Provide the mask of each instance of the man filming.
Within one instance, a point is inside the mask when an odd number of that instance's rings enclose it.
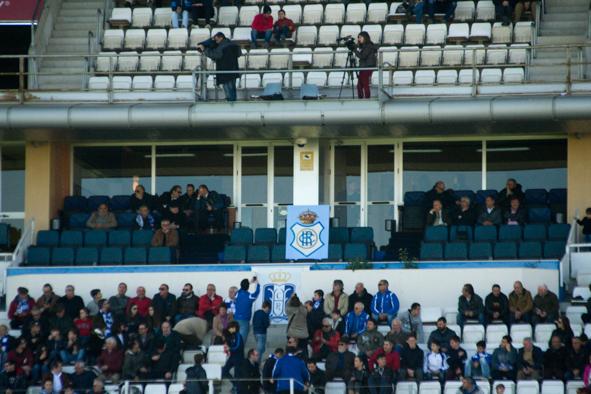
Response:
[[[352,39],[347,41],[346,44],[349,50],[353,52],[359,59],[359,68],[365,68],[376,67],[377,61],[376,57],[377,49],[367,32],[361,31],[357,37],[357,45]],[[369,99],[371,94],[370,85],[373,70],[364,70],[359,72],[357,85],[358,97],[361,99],[365,98]]]
[[[236,44],[228,39],[222,32],[218,32],[212,38],[198,44],[196,49],[215,61],[217,71],[235,71],[239,70],[238,59],[242,55],[240,47]],[[240,77],[238,73],[221,73],[216,75],[216,81],[217,85],[222,85],[224,92],[227,101],[236,101],[236,79]]]

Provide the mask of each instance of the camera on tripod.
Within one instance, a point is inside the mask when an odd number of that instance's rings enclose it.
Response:
[[[351,35],[347,35],[349,36],[341,37],[337,38],[336,42],[339,43],[343,43],[344,47],[345,46],[351,51],[355,50],[356,45],[355,40]]]

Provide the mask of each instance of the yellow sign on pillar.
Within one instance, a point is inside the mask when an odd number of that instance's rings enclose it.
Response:
[[[312,151],[302,151],[304,152],[300,152],[300,171],[313,171],[314,169],[314,152]]]

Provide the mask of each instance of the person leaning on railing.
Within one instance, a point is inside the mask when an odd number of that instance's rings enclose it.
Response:
[[[222,32],[218,32],[212,38],[202,42],[197,45],[197,50],[204,53],[206,56],[215,61],[217,71],[238,71],[239,67],[238,63],[238,59],[242,54],[240,47],[228,39]],[[236,79],[240,77],[238,73],[225,73],[216,75],[216,84],[222,85],[227,101],[236,101]]]

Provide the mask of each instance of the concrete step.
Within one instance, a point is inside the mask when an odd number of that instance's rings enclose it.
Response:
[[[588,16],[583,13],[549,13],[544,16],[542,22],[541,21],[542,26],[547,22],[581,22],[584,24],[588,22]]]
[[[85,79],[82,75],[77,75],[51,76],[47,76],[39,75],[38,80],[40,88],[46,88],[46,85],[58,86],[62,88],[81,88]]]
[[[94,29],[91,29],[87,30],[54,30],[51,35],[51,39],[62,38],[74,38],[87,37],[88,33],[88,31],[92,31],[94,34]]]
[[[104,3],[99,1],[90,1],[86,2],[70,2],[62,3],[62,9],[68,9],[77,10],[84,9],[82,10],[90,9],[94,9],[96,10],[98,8],[102,9],[104,5]]]
[[[68,16],[59,16],[56,21],[56,24],[70,24],[74,25],[83,24],[89,25],[90,24],[96,25],[97,19],[96,13],[95,15],[89,16],[72,17]]]
[[[541,22],[540,29],[578,29],[585,30],[588,26],[588,20],[571,20],[549,21],[545,20]]]
[[[571,36],[565,35],[563,36],[538,36],[537,40],[537,44],[542,45],[556,45],[577,44],[581,44],[586,42],[586,37],[579,35],[573,35]]]
[[[552,59],[555,61],[561,60],[565,61],[567,57],[567,51],[563,49],[557,48],[551,48],[547,49],[537,49],[535,52],[535,59]],[[571,60],[575,60],[579,57],[576,52],[571,52],[570,56]]]
[[[96,16],[97,12],[96,8],[84,9],[72,9],[62,8],[59,13],[58,17],[67,17],[74,18],[88,16]]]
[[[40,66],[42,69],[47,68],[59,68],[61,67],[82,69],[86,67],[85,61],[80,58],[46,58],[41,64]]]
[[[70,23],[64,22],[56,23],[54,26],[54,31],[69,31],[67,30],[81,31],[96,30],[96,18],[94,21],[82,22]]]
[[[74,45],[70,45],[66,46],[59,44],[52,44],[50,43],[47,48],[47,54],[65,54],[63,53],[72,54],[78,54],[83,55],[88,52],[88,47],[87,43]]]
[[[546,6],[588,6],[589,4],[589,0],[549,0],[545,1]]]
[[[87,37],[83,36],[81,37],[68,37],[58,38],[60,37],[54,38],[50,38],[49,45],[65,45],[63,46],[71,45],[75,45],[86,44],[87,42]]]
[[[578,29],[553,29],[541,28],[539,32],[539,35],[544,36],[586,36],[587,31],[586,30]]]
[[[554,6],[547,6],[546,9],[546,15],[550,13],[569,13],[582,12],[586,13],[589,7],[585,5],[581,6],[577,5],[571,6],[564,6],[556,5]]]

